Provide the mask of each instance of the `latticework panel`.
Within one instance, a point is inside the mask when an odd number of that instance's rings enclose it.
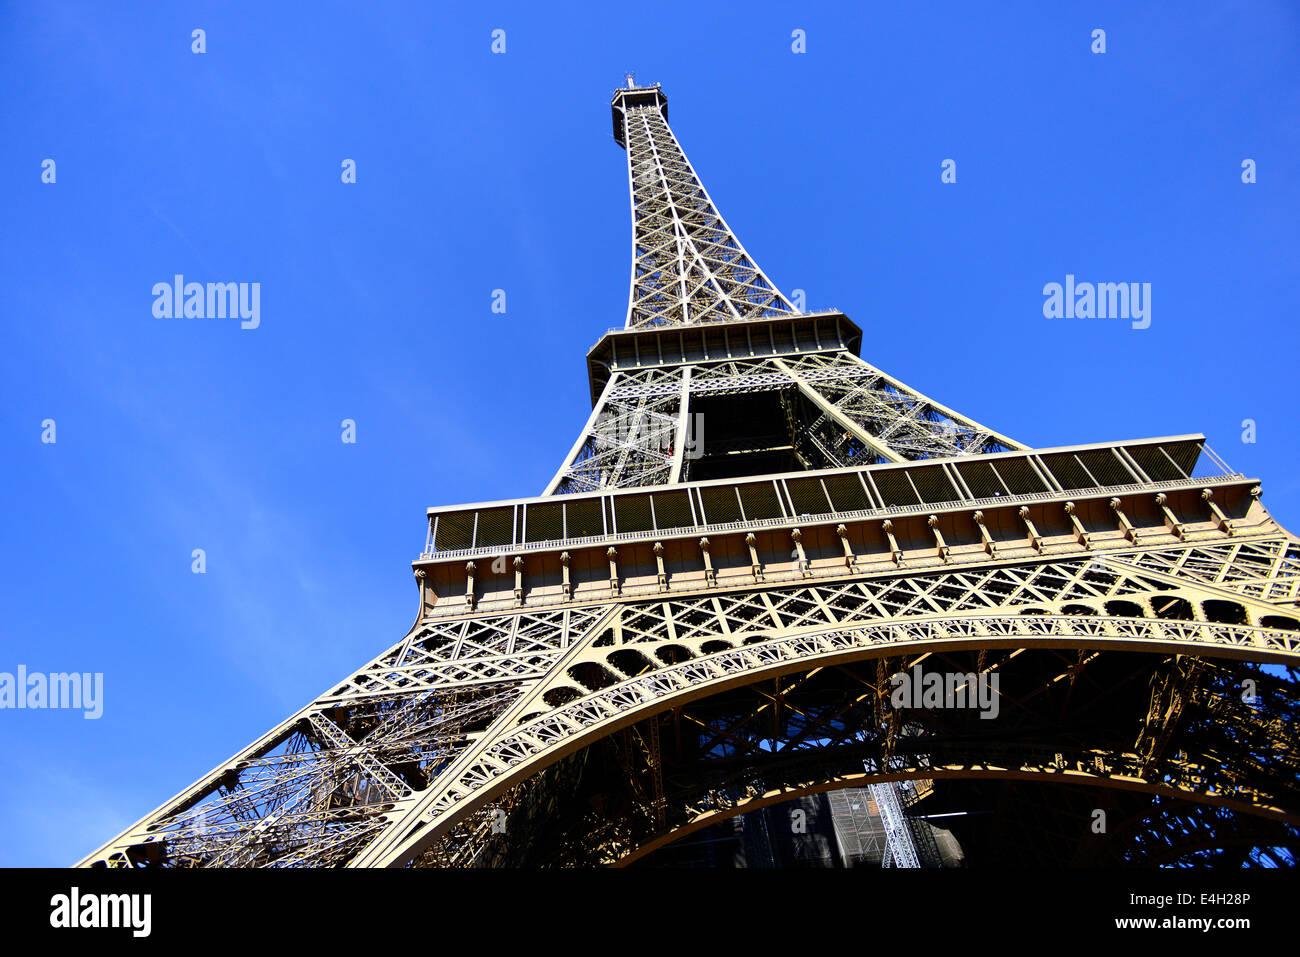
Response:
[[[680,440],[678,434],[681,423],[681,369],[653,369],[617,374],[612,378],[577,443],[550,486],[552,494],[572,494],[607,488],[639,487],[668,484],[672,479],[673,454]]]
[[[795,375],[825,400],[833,410],[848,418],[896,460],[913,460],[1003,451],[1027,448],[959,414],[936,403],[847,352],[794,357],[784,360]],[[841,429],[836,449],[847,446],[854,436]],[[843,451],[837,456],[847,464],[859,464],[859,458]],[[817,429],[827,423],[833,414],[830,410],[813,426]]]
[[[715,208],[658,108],[636,106],[625,109],[625,130],[633,214],[633,276],[626,327],[635,327],[713,322],[793,313],[794,309],[754,263]]]

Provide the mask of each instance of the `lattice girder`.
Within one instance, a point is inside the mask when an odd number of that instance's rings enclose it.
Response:
[[[944,646],[996,648],[1057,647],[1163,651],[1293,663],[1300,652],[1300,635],[1286,629],[1160,619],[1150,601],[1184,595],[1201,602],[1221,600],[1224,592],[1191,584],[1176,594],[1162,581],[1143,580],[1136,568],[1109,558],[1104,567],[1091,560],[993,569],[920,580],[905,575],[870,590],[859,583],[722,595],[692,602],[673,601],[625,606],[584,649],[571,652],[502,719],[506,760],[486,750],[470,781],[450,785],[437,803],[427,796],[421,813],[407,820],[437,820],[484,788],[521,763],[518,748],[537,755],[567,753],[602,727],[612,729],[703,693],[712,685],[800,667],[862,656],[864,647],[935,648]],[[572,677],[584,665],[595,665],[609,675],[622,676],[614,655],[634,650],[652,669],[593,693]],[[1117,597],[1150,609],[1151,618],[1108,617],[1104,603]],[[691,657],[675,666],[664,664],[658,652],[668,647],[685,650]],[[1277,612],[1277,605],[1245,599],[1256,617]],[[999,579],[1005,614],[987,613]],[[1077,614],[1024,614],[1025,610],[1050,611],[1071,607]],[[709,642],[731,643],[731,650],[709,652]],[[954,611],[933,611],[941,596]],[[519,718],[524,722],[516,731],[506,727]],[[851,627],[854,621],[883,623]]]
[[[633,217],[633,276],[626,327],[723,321],[793,313],[793,308],[750,258],[718,212],[686,158],[657,105],[623,107],[624,131]]]

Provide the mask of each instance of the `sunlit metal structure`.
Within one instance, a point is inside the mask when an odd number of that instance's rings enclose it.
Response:
[[[604,334],[586,356],[594,411],[542,496],[429,510],[425,548],[413,564],[419,599],[415,623],[397,643],[80,862],[88,866],[329,866],[650,865],[679,838],[740,814],[839,787],[872,788],[902,830],[907,812],[881,784],[926,780],[928,808],[957,815],[967,864],[1290,864],[1299,841],[1300,543],[1265,510],[1257,481],[1230,470],[1197,435],[1031,449],[944,406],[860,359],[861,329],[840,311],[799,312],[758,267],[719,214],[668,125],[667,96],[657,87],[628,86],[612,97],[613,136],[626,151],[633,224],[631,288],[625,327]],[[920,663],[926,670],[998,677],[999,713],[992,720],[969,708],[895,707],[889,678]]]

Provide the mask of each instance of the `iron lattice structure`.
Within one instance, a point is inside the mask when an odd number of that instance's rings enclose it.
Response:
[[[626,149],[633,222],[633,268],[627,320],[587,354],[594,413],[541,497],[429,510],[427,546],[413,565],[419,593],[417,620],[398,643],[80,862],[89,866],[443,866],[655,863],[682,837],[751,811],[840,788],[871,789],[894,810],[890,781],[937,814],[975,810],[961,840],[971,863],[1191,865],[1292,862],[1300,836],[1300,761],[1295,734],[1300,698],[1300,543],[1266,512],[1257,482],[1232,471],[1195,435],[1033,450],[956,413],[859,359],[860,329],[840,312],[801,313],[770,283],[724,222],[668,127],[666,96],[656,87],[627,87],[612,98],[615,139]],[[998,680],[998,716],[990,721],[971,709],[893,706],[890,676],[916,667]],[[1096,809],[1109,815],[1105,833],[1093,833]]]

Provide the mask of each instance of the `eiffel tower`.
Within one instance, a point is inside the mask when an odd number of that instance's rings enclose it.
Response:
[[[1034,450],[931,399],[859,358],[862,330],[841,311],[801,312],[767,278],[722,218],[670,129],[665,94],[630,81],[612,96],[613,137],[626,152],[633,223],[633,269],[625,328],[607,332],[586,355],[594,411],[541,497],[428,509],[427,545],[413,564],[419,608],[412,628],[393,646],[80,862],[82,866],[585,866],[665,863],[679,841],[742,815],[842,788],[876,788],[901,815],[970,813],[961,836],[969,865],[1291,865],[1300,842],[1300,760],[1295,731],[1300,701],[1300,543],[1268,514],[1257,481],[1232,471],[1197,434]],[[953,675],[996,688],[996,711],[895,700],[896,675]]]

